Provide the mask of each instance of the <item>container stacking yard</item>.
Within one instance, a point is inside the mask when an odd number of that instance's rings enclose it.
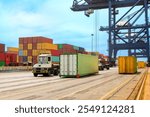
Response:
[[[89,55],[81,54],[71,54],[67,55],[61,55],[60,58],[60,76],[71,77],[78,77],[87,75],[92,74],[98,73],[98,56]]]

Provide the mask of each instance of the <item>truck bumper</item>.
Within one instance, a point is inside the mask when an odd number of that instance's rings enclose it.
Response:
[[[37,70],[39,71],[35,70],[32,70],[32,73],[43,74],[49,73],[48,72],[48,70]]]

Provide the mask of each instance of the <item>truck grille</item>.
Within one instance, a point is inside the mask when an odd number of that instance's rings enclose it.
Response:
[[[40,68],[36,68],[36,71],[40,71],[42,69]]]

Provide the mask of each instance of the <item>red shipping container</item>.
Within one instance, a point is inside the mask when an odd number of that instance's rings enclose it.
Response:
[[[0,61],[5,61],[5,53],[0,53]]]
[[[53,43],[53,39],[49,38],[45,38],[47,42],[47,43],[51,43],[52,44]]]
[[[73,46],[68,44],[64,44],[63,47],[63,49],[73,49]]]
[[[23,39],[25,38],[19,38],[19,44],[23,44]]]
[[[54,56],[60,56],[60,51],[58,50],[49,50],[51,51],[51,55]]]
[[[5,59],[6,65],[15,64],[17,64],[17,54],[9,53],[5,53]]]
[[[5,60],[8,61],[13,62],[17,62],[17,54],[11,53],[6,53],[5,56]]]
[[[23,41],[24,44],[27,44],[28,42],[28,38],[24,38]]]
[[[28,56],[32,56],[32,50],[28,50],[28,52],[27,50],[28,54],[27,52]]]
[[[23,50],[27,50],[28,49],[28,45],[29,44],[25,43],[23,45]]]
[[[34,38],[31,37],[27,38],[28,45],[29,44],[31,44],[33,39]]]
[[[1,44],[0,42],[0,53],[4,53],[5,51],[5,44]]]
[[[38,37],[32,37],[32,43],[36,43],[34,44],[38,43]]]
[[[52,39],[40,36],[38,38],[38,43],[53,43],[53,40]]]
[[[36,64],[37,62],[37,56],[33,56],[33,64]]]
[[[37,48],[37,43],[32,43],[32,49],[36,50]]]
[[[19,63],[23,63],[23,57],[21,56],[19,56]]]

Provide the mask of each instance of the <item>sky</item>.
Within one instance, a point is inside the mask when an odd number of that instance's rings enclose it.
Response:
[[[78,46],[83,47],[88,51],[91,51],[91,46],[92,38],[91,34],[95,33],[94,20],[95,22],[95,14],[94,14],[89,17],[85,17],[84,12],[73,12],[70,8],[72,5],[73,0],[19,0],[0,0],[0,17],[1,15],[0,22],[0,43],[4,43],[8,47],[18,47],[18,38],[21,37],[39,36],[43,36],[48,37],[53,39],[55,44],[60,43],[66,43]],[[107,49],[108,51],[107,43],[108,35],[106,32],[102,32],[98,31],[99,44],[98,51],[106,55],[108,54]],[[106,10],[102,10],[98,11],[98,17],[97,30],[98,30],[100,26],[107,26],[108,24],[108,11]]]

